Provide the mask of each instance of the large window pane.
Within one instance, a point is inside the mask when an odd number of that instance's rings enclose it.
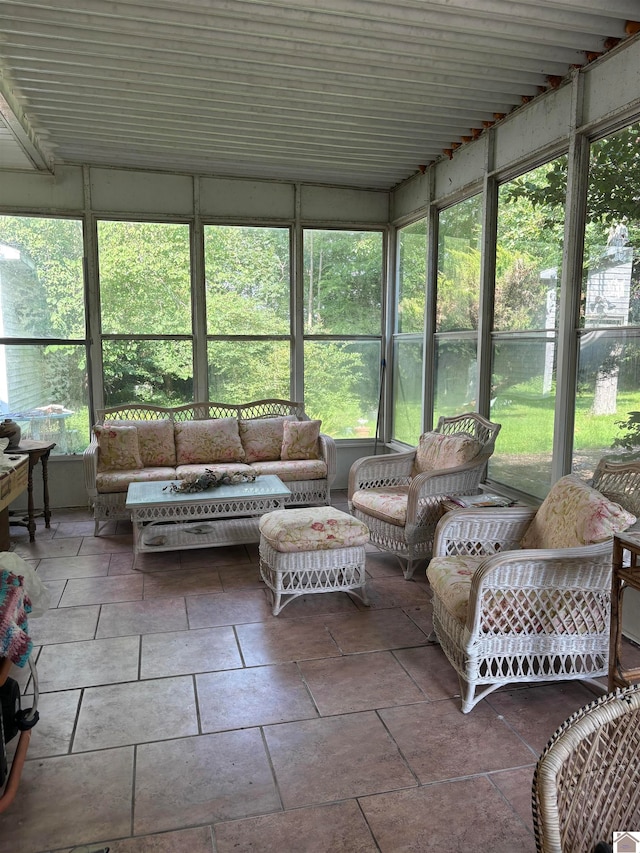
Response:
[[[561,157],[501,186],[499,190],[496,265],[494,329],[498,331],[521,331],[558,328],[557,293],[561,277],[566,181],[566,157]]]
[[[121,341],[105,340],[103,344],[104,388],[105,406],[112,406],[133,402],[173,406],[193,401],[193,385],[192,350],[190,341],[141,340]]]
[[[80,453],[85,449],[89,441],[89,422],[87,390],[86,350],[84,346],[57,345],[0,345],[0,404],[3,418],[10,417],[20,425],[23,438],[55,442],[54,455]]]
[[[502,424],[495,451],[489,462],[489,477],[503,484],[541,498],[545,497],[550,485],[555,401],[555,333],[547,333],[494,340],[493,349],[492,419]]]
[[[438,227],[438,267],[436,328],[438,332],[446,331],[475,330],[478,326],[480,279],[481,203],[481,196],[474,196],[440,212]]]
[[[614,332],[592,331],[581,336],[573,459],[573,470],[585,478],[591,476],[598,461],[604,455],[640,452],[640,329]]]
[[[382,258],[382,232],[324,230],[306,229],[304,233],[304,324],[306,334],[363,335],[381,333],[382,276],[383,269]]]
[[[208,347],[209,399],[214,402],[241,403],[270,398],[290,399],[290,348],[289,341],[246,340],[242,341],[210,341]]]
[[[98,236],[102,329],[103,334],[119,334],[134,335],[143,334],[166,335],[191,333],[190,244],[188,225],[147,222],[98,221]]]
[[[396,329],[398,333],[414,333],[423,331],[426,291],[426,283],[427,219],[422,219],[399,230],[397,238],[397,306]]]
[[[81,453],[89,441],[89,418],[87,396],[82,224],[79,220],[59,218],[0,216],[0,337],[7,345],[0,345],[0,412],[3,417],[12,417],[21,425],[23,437],[56,442],[54,454]],[[11,340],[18,337],[31,342],[12,345]]]
[[[615,327],[640,324],[640,123],[636,123],[615,134],[591,144],[587,204],[587,224],[585,239],[581,324],[586,327]]]
[[[209,225],[204,228],[205,256],[205,280],[207,311],[207,333],[218,335],[289,334],[290,293],[290,249],[289,230],[285,228],[226,226]]]
[[[440,416],[448,417],[470,411],[477,411],[477,340],[451,339],[439,339],[436,345],[436,370],[434,424],[436,424]]]
[[[422,379],[423,339],[416,337],[396,339],[394,343],[393,376],[393,439],[415,446],[422,431],[422,398],[423,384]]]
[[[85,339],[82,223],[77,220],[30,217],[0,216],[0,295],[1,303],[0,320],[1,326],[0,337]]]
[[[310,417],[322,420],[322,431],[336,438],[371,437],[375,436],[379,399],[380,345],[379,341],[307,341],[304,348],[305,368],[305,410]]]

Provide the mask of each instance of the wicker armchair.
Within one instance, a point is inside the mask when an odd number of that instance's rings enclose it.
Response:
[[[406,580],[412,578],[416,562],[430,559],[436,525],[443,513],[443,502],[448,495],[477,493],[489,458],[492,454],[501,425],[490,421],[475,412],[447,418],[441,416],[435,431],[421,435],[419,447],[407,452],[361,458],[352,465],[349,476],[348,501],[350,512],[369,527],[371,543],[380,549],[395,554],[401,562]],[[420,462],[423,455],[426,464],[421,468]]]
[[[614,831],[638,832],[640,828],[640,790],[638,770],[640,759],[640,685],[634,685],[600,697],[576,712],[555,732],[538,760],[534,774],[532,792],[533,820],[537,853],[593,853],[597,845],[611,844]],[[619,849],[634,849],[620,844]]]
[[[611,500],[619,504],[636,516],[640,517],[640,462],[636,456],[626,460],[618,458],[617,461],[609,457],[602,458],[596,468],[591,485]]]
[[[433,592],[433,620],[436,637],[459,677],[463,713],[469,712],[477,702],[502,685],[510,683],[574,679],[590,680],[607,675],[610,619],[612,536],[633,524],[636,518],[571,474],[555,483],[539,510],[525,507],[465,509],[448,513],[437,526],[433,558],[426,572]]]

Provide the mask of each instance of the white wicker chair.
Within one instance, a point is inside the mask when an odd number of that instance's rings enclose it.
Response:
[[[415,571],[417,561],[430,559],[436,525],[443,513],[443,502],[448,495],[477,494],[488,460],[493,452],[501,425],[490,421],[475,412],[451,417],[441,417],[435,431],[445,435],[465,433],[474,437],[480,444],[480,451],[474,458],[462,465],[455,467],[414,474],[416,450],[361,458],[352,465],[349,476],[348,503],[350,512],[369,527],[371,543],[380,549],[394,554],[402,562],[405,579],[410,579]],[[404,524],[371,513],[358,505],[358,492],[375,490],[381,498],[388,495],[401,496],[406,507],[406,520]]]
[[[640,826],[640,685],[634,685],[600,697],[571,716],[554,734],[539,758],[534,774],[532,791],[533,823],[538,853],[592,853],[600,842],[611,844],[613,832],[638,832]]]
[[[547,499],[546,508],[571,490],[575,519],[556,505],[556,514],[539,509],[538,527],[545,516],[560,528],[567,523],[566,539],[581,539],[581,532],[595,524],[609,537],[595,536],[596,543],[569,547],[521,547],[521,541],[536,516],[536,509],[524,507],[465,509],[448,513],[437,526],[433,559],[426,571],[433,591],[433,619],[435,635],[459,677],[463,713],[468,713],[480,700],[499,687],[507,683],[578,679],[589,681],[607,675],[610,619],[612,534],[631,525],[635,518],[574,477],[565,477],[555,485]],[[576,495],[583,497],[585,503],[576,503]],[[601,505],[592,502],[595,494]]]
[[[635,515],[640,518],[640,462],[636,456],[626,460],[618,458],[605,457],[601,459],[596,468],[592,482],[592,486],[611,500],[616,502]]]

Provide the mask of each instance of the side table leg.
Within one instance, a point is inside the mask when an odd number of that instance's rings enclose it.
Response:
[[[48,462],[50,451],[47,451],[41,458],[43,485],[43,496],[44,512],[43,512],[46,528],[50,528],[50,523],[51,515],[49,501],[48,478]]]
[[[33,482],[33,465],[31,453],[29,456],[28,479],[27,495],[28,497],[28,508],[27,513],[28,517],[27,522],[27,527],[29,534],[29,541],[34,543],[35,539],[36,524],[34,518]]]

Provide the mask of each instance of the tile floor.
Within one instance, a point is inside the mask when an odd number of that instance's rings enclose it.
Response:
[[[19,528],[11,528],[16,552],[33,563],[52,594],[51,610],[31,623],[40,688],[40,720],[33,733],[17,797],[0,818],[0,853],[42,853],[80,848],[86,853],[108,849],[113,853],[330,853],[422,851],[524,853],[535,850],[530,813],[530,787],[535,760],[556,727],[594,694],[578,682],[499,690],[466,716],[460,712],[457,680],[439,647],[428,642],[431,627],[429,592],[423,572],[407,583],[394,559],[370,549],[367,559],[370,610],[341,593],[306,596],[288,605],[279,617],[273,617],[257,569],[257,546],[143,555],[133,572],[130,524],[115,524],[109,534],[95,539],[87,511],[56,511],[49,531],[39,523],[35,544]],[[333,504],[346,510],[346,494],[337,492]],[[14,671],[28,696],[27,672]]]

